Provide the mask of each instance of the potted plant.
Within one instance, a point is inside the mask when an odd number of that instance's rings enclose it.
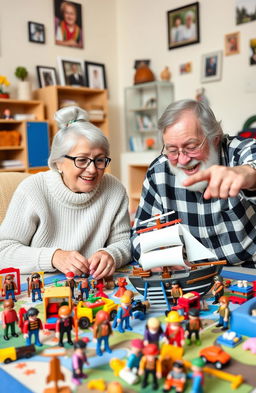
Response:
[[[0,98],[9,98],[9,93],[6,92],[4,88],[4,86],[9,86],[10,84],[10,83],[6,77],[1,75],[0,76]]]
[[[15,72],[15,76],[20,80],[18,84],[18,92],[17,90],[18,99],[23,100],[30,100],[31,98],[31,90],[29,81],[24,80],[27,78],[28,74],[27,68],[20,66],[16,68]]]

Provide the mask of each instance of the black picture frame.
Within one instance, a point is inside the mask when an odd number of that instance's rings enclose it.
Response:
[[[28,24],[28,29],[29,41],[34,43],[41,44],[45,44],[45,28],[44,24],[39,23],[31,21],[29,21]]]
[[[167,12],[168,39],[168,46],[169,50],[174,49],[185,46],[195,44],[200,42],[200,29],[199,6],[199,2],[195,2],[182,7],[171,10]]]
[[[101,63],[87,62],[86,60],[85,65],[85,72],[86,86],[91,88],[100,89],[107,89],[106,73],[105,69],[105,65]]]
[[[57,85],[58,83],[56,70],[54,67],[42,66],[36,66],[37,71],[38,83],[40,88],[53,85]]]

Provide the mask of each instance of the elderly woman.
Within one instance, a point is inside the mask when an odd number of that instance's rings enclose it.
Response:
[[[128,262],[130,258],[128,200],[126,192],[123,186],[116,178],[109,174],[105,174],[105,168],[110,164],[108,141],[101,131],[87,120],[87,112],[78,107],[73,106],[64,108],[56,112],[55,118],[60,128],[53,140],[51,153],[48,162],[50,170],[32,175],[27,178],[17,187],[10,204],[5,218],[0,227],[0,268],[11,267],[19,267],[22,273],[29,273],[33,271],[53,271],[58,270],[64,273],[71,271],[77,275],[84,273],[92,274],[97,279],[113,274],[115,269]]]

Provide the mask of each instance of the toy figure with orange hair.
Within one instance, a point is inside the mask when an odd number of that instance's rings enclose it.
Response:
[[[96,340],[97,344],[96,349],[96,353],[98,356],[102,356],[104,351],[111,353],[112,351],[110,347],[109,346],[109,337],[112,333],[112,330],[110,322],[110,316],[108,312],[103,310],[101,310],[97,312],[95,321],[93,327],[93,337],[95,342]],[[101,348],[103,342],[104,343],[104,347],[103,351]]]
[[[221,296],[219,299],[219,303],[220,305],[216,313],[219,313],[219,321],[216,327],[222,327],[221,331],[222,330],[228,330],[228,325],[230,316],[229,303],[229,298],[226,296]]]

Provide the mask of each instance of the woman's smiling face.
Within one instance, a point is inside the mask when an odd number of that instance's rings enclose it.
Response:
[[[64,183],[71,191],[79,193],[85,193],[93,191],[100,182],[104,174],[105,170],[96,168],[92,161],[87,168],[81,169],[76,167],[74,161],[67,158],[62,158],[64,159],[57,164],[58,168],[62,173],[62,178]],[[82,158],[89,157],[90,159],[94,159],[99,157],[106,157],[105,151],[101,148],[91,147],[90,142],[85,138],[81,137],[78,140],[76,145],[68,152],[68,156]]]

